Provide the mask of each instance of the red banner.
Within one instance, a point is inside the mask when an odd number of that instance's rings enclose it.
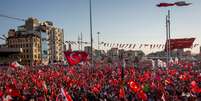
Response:
[[[170,50],[177,49],[189,48],[192,47],[193,43],[195,39],[196,38],[182,38],[180,39],[170,39]],[[167,45],[168,47],[167,42],[169,42],[169,39],[168,41],[166,41],[165,47],[165,51],[167,51]]]
[[[162,3],[155,5],[158,7],[164,7],[175,6],[175,4],[173,3]]]

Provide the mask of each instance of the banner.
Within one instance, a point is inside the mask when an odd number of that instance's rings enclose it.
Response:
[[[177,49],[190,48],[191,48],[195,39],[196,38],[183,38],[179,39],[171,39],[167,41],[166,42],[165,47],[165,51],[167,51],[167,46],[168,44],[166,43],[170,41],[170,50]]]

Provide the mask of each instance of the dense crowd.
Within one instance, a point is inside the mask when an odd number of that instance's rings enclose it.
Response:
[[[140,100],[147,101],[201,101],[201,68],[195,68],[191,63],[175,64],[165,69],[163,68],[157,68],[153,69],[149,67],[143,69],[139,67],[129,66],[125,66],[123,80],[122,77],[122,65],[119,63],[118,65],[110,64],[97,64],[93,67],[86,64],[71,66],[56,65],[42,66],[36,66],[32,67],[26,66],[23,68],[6,68],[0,69],[0,101],[54,101],[59,100],[59,95],[61,95],[61,88],[67,92],[68,96],[74,101],[142,101]]]

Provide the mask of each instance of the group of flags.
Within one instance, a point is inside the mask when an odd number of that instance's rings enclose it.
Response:
[[[132,49],[139,49],[143,48],[156,49],[165,49],[165,46],[167,45],[163,44],[126,44],[112,43],[107,43],[103,42],[102,47],[106,47],[117,48]],[[180,48],[184,47],[185,48],[196,48],[196,47],[200,45],[198,44],[190,44],[192,43],[185,44],[181,44],[182,42],[178,41],[171,40],[171,42],[170,40],[171,44],[172,50],[176,48],[177,48],[177,46]],[[183,42],[183,43],[187,43],[185,42]]]
[[[167,85],[172,85],[174,82],[172,78],[177,78],[181,81],[190,81],[192,82],[188,85],[192,92],[197,93],[201,93],[201,89],[199,85],[197,84],[199,83],[201,79],[191,80],[192,76],[191,73],[192,69],[192,63],[189,63],[181,62],[181,65],[184,65],[178,68],[168,69],[166,70],[168,71],[161,71],[160,69],[156,70],[156,74],[161,74],[165,73],[165,75],[170,75],[165,78],[160,77],[160,75],[156,75],[151,71],[146,71],[142,73],[144,74],[139,75],[136,73],[135,68],[125,68],[127,69],[125,73],[127,75],[131,75],[131,77],[135,77],[135,74],[138,78],[136,80],[131,78],[125,83],[128,85],[120,86],[119,91],[119,96],[120,98],[124,98],[128,92],[128,90],[123,86],[128,86],[128,87],[132,93],[136,94],[136,96],[140,99],[144,101],[148,100],[147,90],[149,90],[155,87],[156,87],[157,83],[152,82],[154,81],[149,81],[149,83],[145,82],[151,79],[155,80],[158,79],[163,82],[162,78]],[[58,71],[53,71],[55,70],[50,68],[46,70],[40,69],[34,75],[28,74],[29,73],[31,73],[25,70],[28,68],[25,68],[23,73],[25,73],[30,76],[32,80],[34,85],[37,85],[38,88],[41,89],[47,94],[48,90],[52,89],[53,88],[48,87],[48,80],[46,79],[42,80],[40,77],[51,77],[52,79],[56,79],[60,74],[63,78],[62,73],[66,70],[70,75],[74,75],[75,76],[75,78],[78,73],[81,77],[81,74],[79,74],[83,72],[77,72],[76,69],[70,68],[62,69],[62,72]],[[70,51],[66,53],[66,57],[73,60],[78,59],[80,63],[80,61],[84,61],[87,57],[88,54],[78,51]],[[68,93],[68,90],[62,87],[60,87],[59,91],[56,101],[73,101],[71,95],[71,93]],[[121,71],[119,67],[116,72],[111,72],[112,65],[111,67],[104,66],[104,70],[96,72],[94,73],[99,76],[96,76],[100,78],[104,78],[107,76],[104,77],[104,73],[103,71],[105,71],[105,73],[113,73],[109,75],[121,75]],[[91,91],[95,94],[100,94],[102,87],[103,89],[103,85],[101,81],[100,81],[92,86],[91,87]],[[16,86],[13,87],[9,85],[10,86],[6,86],[6,89],[9,94],[13,96],[20,96],[20,92],[15,88]],[[108,78],[108,84],[113,86],[117,88],[120,83],[121,79],[112,78]],[[11,84],[15,85],[18,83],[14,77],[11,81],[14,82]],[[72,80],[68,80],[73,83],[72,84],[71,86],[73,85],[77,85],[78,83],[73,81],[73,78]],[[182,72],[178,69],[180,68],[184,68],[184,67],[187,69],[180,69],[183,70]],[[166,87],[160,86],[158,88],[162,89]],[[67,82],[68,78],[67,78],[61,80],[66,80]],[[28,89],[27,86],[23,89]],[[47,81],[47,83],[46,84],[45,80]],[[87,71],[83,71],[84,73]]]
[[[166,44],[148,44],[150,43],[142,44],[137,44],[133,43],[135,44],[125,43],[114,43],[102,42],[100,43],[101,47],[107,47],[116,48],[131,49],[140,49],[144,48],[153,49],[165,49],[167,45],[167,41]],[[182,39],[170,39],[171,45],[171,50],[178,48],[176,47],[183,48],[195,48],[199,46],[199,44],[195,43],[194,45],[193,43],[195,39],[190,38],[188,39],[184,38],[184,40]],[[78,45],[78,43],[74,41],[69,41],[66,43],[73,45]],[[84,43],[87,44],[89,43]],[[185,41],[186,40],[188,41]],[[182,42],[183,41],[185,42]],[[186,43],[188,44],[185,44]]]
[[[65,41],[66,44],[77,45],[82,43],[83,44],[91,44],[89,42],[85,42],[75,41]]]
[[[107,43],[103,42],[103,47],[109,47],[122,48],[134,49],[141,48],[151,48],[149,49],[158,48],[164,48],[165,45],[163,44],[127,44],[113,43]]]

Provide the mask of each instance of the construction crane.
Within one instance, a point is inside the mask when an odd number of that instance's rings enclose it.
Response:
[[[2,14],[0,14],[0,18],[1,17],[12,19],[20,21],[24,21],[22,22],[27,21],[25,19],[14,17],[9,16]]]
[[[21,18],[8,16],[3,14],[0,14],[0,17],[11,19],[25,22],[26,20]],[[1,40],[6,40],[7,37],[5,35],[1,35],[4,37],[0,37]]]
[[[1,40],[7,40],[4,38],[0,37]]]

